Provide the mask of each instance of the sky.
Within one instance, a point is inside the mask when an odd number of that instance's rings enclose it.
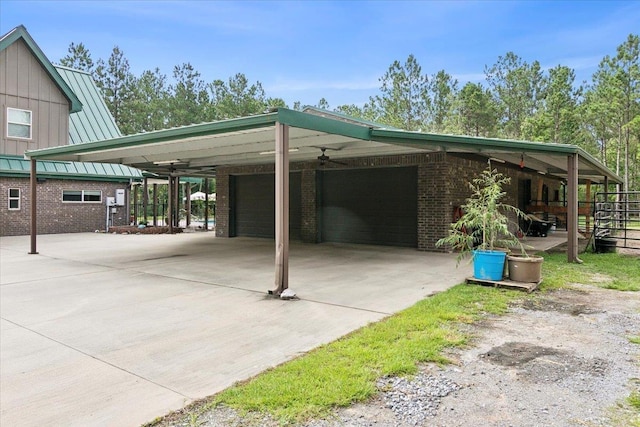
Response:
[[[99,58],[107,59],[116,44],[122,50],[136,76],[149,69],[158,68],[169,77],[175,65],[190,62],[207,83],[217,79],[226,80],[237,73],[244,73],[251,82],[259,81],[269,97],[283,98],[290,107],[296,100],[305,105],[315,105],[324,96],[332,108],[345,104],[362,105],[380,89],[380,79],[394,61],[404,62],[412,53],[425,73],[431,75],[443,69],[457,79],[461,88],[467,82],[484,82],[484,68],[494,64],[500,56],[512,51],[529,63],[538,60],[544,70],[561,64],[575,69],[578,83],[588,81],[605,55],[613,55],[629,34],[640,34],[640,1],[302,1],[79,1],[56,1],[0,0],[0,33],[4,34],[22,23],[51,62],[57,62],[66,55],[70,43],[84,43],[95,61]]]

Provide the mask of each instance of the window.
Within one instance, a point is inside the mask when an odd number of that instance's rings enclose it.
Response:
[[[9,189],[8,190],[8,209],[11,210],[20,210],[20,189],[15,188],[11,188]]]
[[[92,203],[100,203],[102,198],[101,199],[102,192],[99,190],[63,190],[62,199],[63,202],[69,202]]]
[[[7,110],[7,137],[11,138],[30,139],[32,138],[32,111],[10,108],[9,108]]]

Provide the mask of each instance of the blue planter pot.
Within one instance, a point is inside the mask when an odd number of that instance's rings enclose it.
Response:
[[[503,279],[504,268],[506,256],[506,253],[502,251],[477,250],[473,252],[474,277],[477,279],[499,281]]]

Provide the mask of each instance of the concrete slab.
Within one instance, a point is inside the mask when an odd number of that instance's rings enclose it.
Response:
[[[109,235],[91,233],[38,236],[38,255],[28,255],[29,237],[0,237],[0,310],[1,396],[0,425],[139,425],[195,399],[204,397],[399,310],[409,306],[428,295],[463,281],[472,269],[466,262],[457,269],[454,255],[430,254],[409,249],[348,245],[291,245],[290,286],[298,293],[300,301],[282,301],[265,296],[273,286],[275,253],[273,241],[257,239],[216,239],[211,232],[174,235]]]

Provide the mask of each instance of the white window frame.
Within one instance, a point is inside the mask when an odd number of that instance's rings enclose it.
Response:
[[[79,203],[98,204],[102,203],[102,190],[77,190],[67,189],[62,191],[62,203]],[[64,200],[65,192],[79,192],[80,194],[81,200]],[[99,200],[86,200],[87,194],[93,192],[97,192],[100,196]]]
[[[9,188],[7,193],[8,197],[8,210],[17,211],[21,210],[21,192],[20,188]],[[11,208],[11,202],[17,200],[19,206]],[[17,191],[19,195],[11,197],[11,194],[12,191]]]
[[[32,127],[33,119],[33,114],[31,110],[20,109],[8,107],[7,110],[7,128],[6,132],[7,138],[16,139],[31,140],[33,135],[33,125]],[[25,137],[12,135],[11,136],[9,132],[10,124],[22,126],[28,126],[29,132],[29,136]],[[23,122],[16,122],[10,120],[10,111],[14,111],[25,112],[29,113],[29,123]]]

